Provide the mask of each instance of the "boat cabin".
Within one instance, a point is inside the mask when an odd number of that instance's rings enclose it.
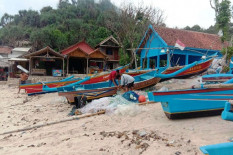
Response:
[[[220,52],[222,48],[222,43],[220,37],[217,35],[191,31],[161,27],[154,27],[150,25],[147,30],[138,47],[136,53],[140,55],[140,64],[143,69],[148,69],[153,68],[161,70],[161,71],[166,69],[169,67],[182,66],[190,64],[193,62],[203,59],[213,55],[222,56]],[[176,42],[182,42],[183,46],[178,43]]]

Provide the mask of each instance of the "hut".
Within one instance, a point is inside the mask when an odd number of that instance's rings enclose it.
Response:
[[[29,74],[31,75],[35,75],[52,76],[64,76],[64,61],[65,57],[61,54],[55,51],[49,47],[48,46],[38,51],[24,55],[24,57],[28,59],[29,61]]]
[[[120,56],[119,55],[119,50],[121,47],[119,44],[119,43],[112,35],[108,37],[99,43],[95,48],[100,50],[102,52],[107,55],[109,59],[106,62],[107,67],[108,65],[108,69],[110,69],[117,68],[119,65]]]
[[[98,49],[94,49],[83,40],[83,41],[77,43],[61,51],[61,53],[67,57],[67,74],[71,73],[74,74],[86,74],[95,72],[93,71],[101,72],[103,69],[107,59],[108,59],[107,55],[102,52]]]

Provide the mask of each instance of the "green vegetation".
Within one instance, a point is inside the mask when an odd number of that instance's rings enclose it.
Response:
[[[121,65],[131,62],[130,56],[132,51],[127,51],[128,48],[135,48],[138,44],[149,24],[155,24],[159,25],[163,24],[163,14],[160,10],[150,7],[136,7],[131,4],[128,4],[119,8],[113,5],[110,0],[101,0],[97,3],[93,0],[59,0],[57,10],[49,6],[42,8],[39,12],[34,10],[20,10],[17,14],[13,16],[6,13],[2,16],[0,23],[1,28],[0,31],[0,45],[17,46],[17,41],[30,41],[33,48],[33,50],[38,50],[46,46],[49,46],[57,51],[61,50],[80,41],[84,40],[93,47],[112,34],[119,42],[121,47]],[[156,18],[158,14],[158,20]]]
[[[120,56],[120,64],[123,65],[134,61],[134,56],[132,54],[133,50],[126,50],[128,49],[132,49],[138,46],[149,24],[162,26],[166,26],[164,23],[164,15],[162,10],[151,7],[146,7],[141,4],[141,5],[137,7],[130,3],[119,8],[112,4],[110,0],[99,0],[98,3],[93,0],[59,0],[57,10],[49,6],[43,8],[39,11],[31,10],[20,10],[17,14],[13,16],[6,13],[1,17],[0,26],[0,45],[17,46],[17,41],[30,41],[33,48],[33,50],[38,50],[47,46],[49,46],[57,51],[61,51],[69,46],[81,41],[84,40],[93,47],[94,47],[108,36],[113,35],[119,42],[121,47]],[[217,8],[216,25],[211,26],[207,29],[203,29],[198,25],[191,27],[186,27],[183,29],[216,34],[221,27],[225,35],[224,39],[229,40],[231,35],[233,34],[233,30],[229,24],[229,8],[230,4],[228,0],[224,0],[220,3],[216,0],[215,1]]]

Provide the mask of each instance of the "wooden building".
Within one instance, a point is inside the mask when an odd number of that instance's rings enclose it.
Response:
[[[38,51],[24,55],[25,58],[29,59],[29,74],[32,75],[45,75],[49,76],[53,75],[53,71],[56,70],[61,70],[62,72],[63,77],[64,75],[64,59],[65,57],[61,54],[55,51],[49,47],[48,46]]]
[[[98,49],[94,49],[84,41],[81,41],[61,51],[61,53],[67,57],[67,74],[71,73],[72,74],[85,74],[92,73],[95,71],[102,71],[108,58],[108,56],[104,53],[102,52]]]
[[[113,69],[118,67],[119,66],[119,62],[120,58],[119,53],[120,46],[118,42],[113,36],[110,36],[98,44],[95,48],[100,50],[102,52],[108,56],[108,60],[106,62],[107,67],[108,65],[108,69]]]

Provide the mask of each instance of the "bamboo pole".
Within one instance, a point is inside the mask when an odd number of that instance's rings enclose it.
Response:
[[[145,101],[147,102],[142,102],[137,105],[144,105],[157,103],[158,102],[150,101]]]
[[[50,123],[41,124],[30,127],[22,128],[23,129],[18,129],[10,131],[4,132],[0,134],[1,135],[9,134],[19,132],[30,130],[35,128],[39,128],[47,126],[56,124],[65,122],[69,121],[76,120],[84,118],[93,116],[98,115],[105,114],[105,111],[103,110],[98,112],[97,113],[84,115],[82,116],[78,116],[65,119],[57,121],[49,122]]]

